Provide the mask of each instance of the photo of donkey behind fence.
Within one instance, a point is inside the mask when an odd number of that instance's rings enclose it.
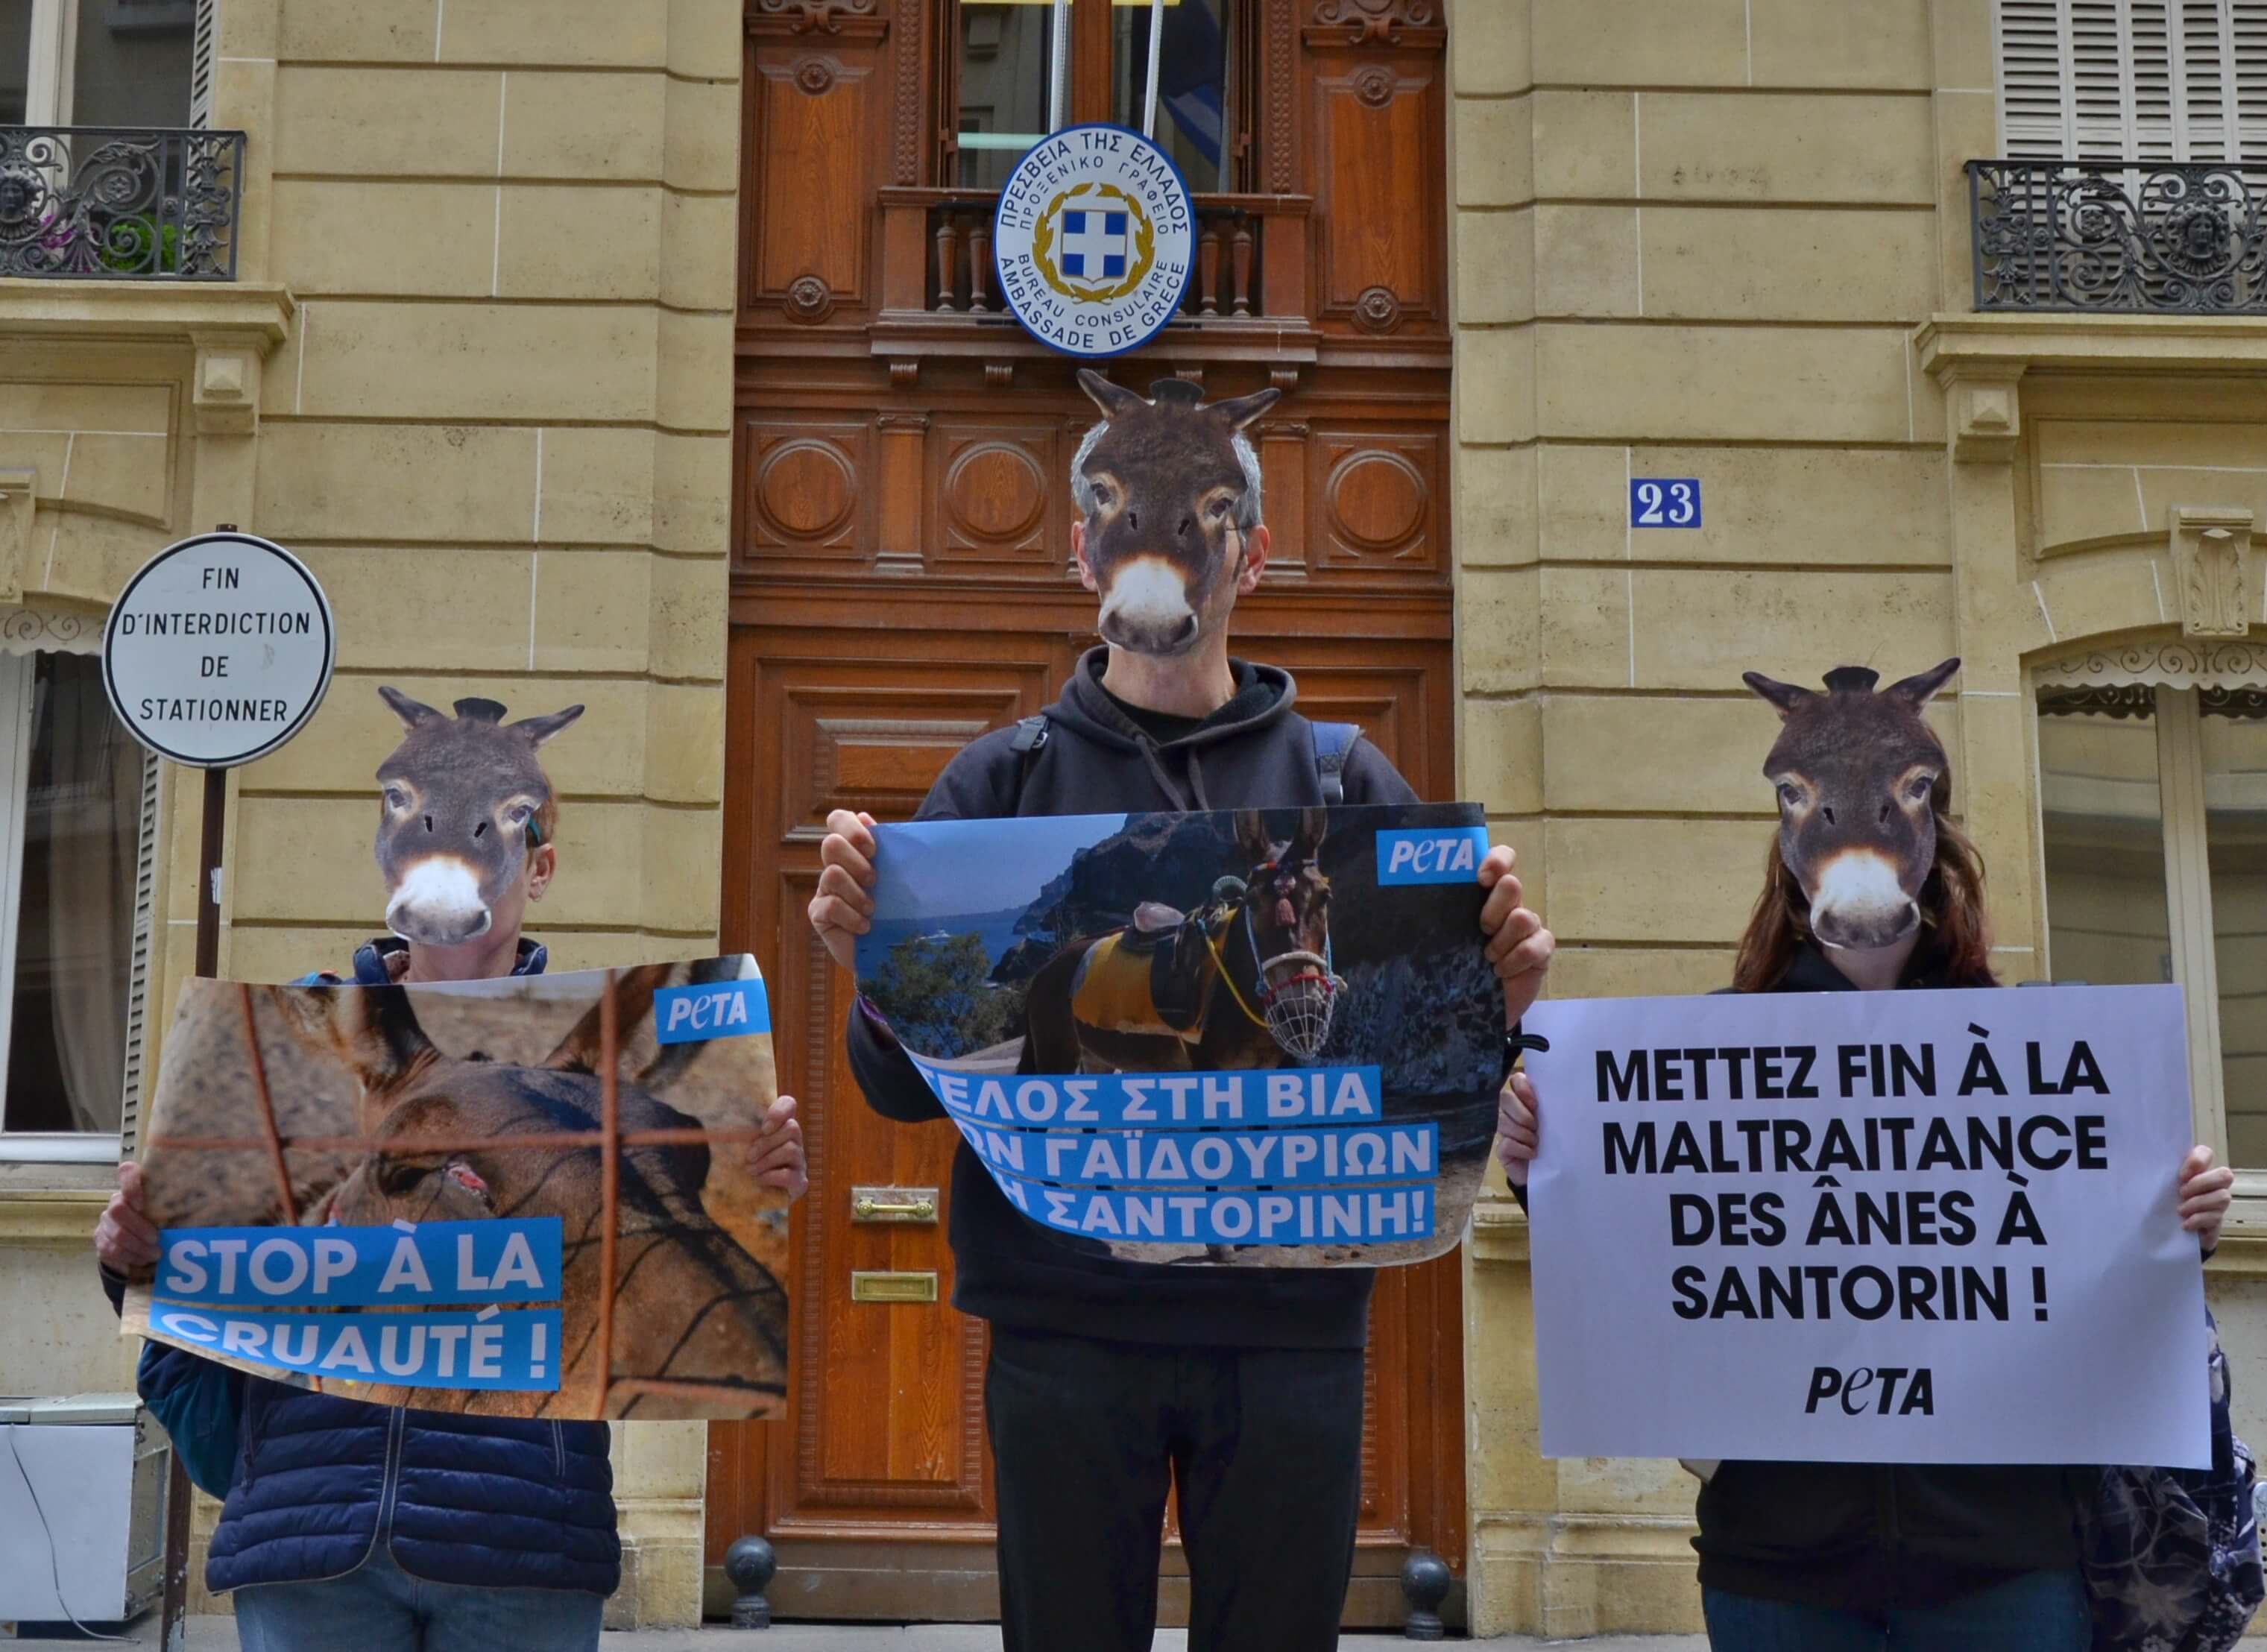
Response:
[[[1485,1170],[1505,1062],[1501,990],[1483,955],[1477,865],[1486,850],[1482,813],[1474,804],[1424,804],[930,822],[879,827],[875,917],[856,953],[861,991],[908,1052],[940,1074],[980,1080],[1035,1075],[1213,1073],[1376,1067],[1384,1126],[1437,1126],[1432,1234],[1403,1241],[1230,1244],[1122,1239],[1041,1218],[1068,1244],[1097,1244],[1126,1260],[1253,1267],[1373,1266],[1426,1260],[1456,1244]],[[954,1120],[1001,1189],[1031,1215],[1046,1208],[1047,1176],[1012,1177],[996,1131],[964,1114]],[[1258,1171],[1205,1188],[1178,1183],[1177,1192],[1228,1198],[1281,1190]],[[1312,1130],[1312,1119],[1191,1133],[1235,1134],[1259,1164],[1270,1162],[1256,1130]],[[1038,1159],[1046,1154],[1028,1119],[1002,1120]],[[1107,1186],[1114,1191],[1160,1187],[1137,1177]],[[1081,1130],[1058,1120],[1044,1134]]]
[[[203,1272],[168,1273],[130,1289],[124,1326],[260,1376],[382,1403],[520,1417],[761,1419],[784,1410],[788,1199],[757,1181],[747,1154],[776,1090],[767,1010],[753,959],[744,956],[694,963],[432,985],[276,987],[192,980],[167,1037],[139,1152],[150,1216],[161,1230],[363,1230],[376,1247],[428,1251],[432,1289],[343,1299],[366,1307],[353,1357],[279,1369],[273,1354],[346,1333],[300,1292],[297,1317],[239,1311],[244,1297],[212,1296],[228,1241],[206,1236]],[[468,1349],[485,1320],[541,1307],[558,1319],[538,1334],[534,1389],[415,1385],[428,1339]],[[541,1290],[551,1301],[451,1294],[455,1242],[496,1255],[466,1223],[503,1220],[548,1231],[556,1218],[557,1255]],[[282,1246],[261,1263],[255,1232],[238,1277],[304,1278]]]

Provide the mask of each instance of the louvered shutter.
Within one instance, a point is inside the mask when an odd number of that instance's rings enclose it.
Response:
[[[2012,159],[2052,159],[2071,154],[2073,146],[2063,93],[2065,79],[2062,54],[2061,7],[2058,0],[1999,0],[1999,99],[2003,130],[2002,152]]]
[[[1996,0],[1997,77],[2003,151],[2009,158],[2131,162],[2267,160],[2267,0]]]
[[[218,0],[196,0],[190,76],[190,103],[189,125],[194,128],[204,129],[211,127],[216,59],[217,17]]]
[[[2254,162],[2267,161],[2267,0],[2234,0],[2231,9],[2234,63],[2234,102],[2239,158]]]
[[[121,1113],[121,1144],[124,1156],[133,1157],[138,1140],[139,1112],[143,1090],[144,1061],[157,924],[155,892],[159,846],[160,764],[156,756],[144,753],[143,763],[128,994],[126,1017]]]

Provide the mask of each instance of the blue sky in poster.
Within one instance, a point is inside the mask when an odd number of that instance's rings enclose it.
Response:
[[[952,918],[1020,909],[1037,898],[1045,885],[1066,869],[1075,851],[1099,843],[1124,828],[1126,813],[1017,819],[1012,848],[1004,847],[998,822],[942,821],[880,827],[875,895],[878,917],[907,921]]]

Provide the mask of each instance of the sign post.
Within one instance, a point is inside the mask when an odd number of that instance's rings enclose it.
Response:
[[[302,729],[322,701],[335,664],[335,628],[327,598],[310,570],[284,548],[224,524],[212,532],[178,541],[150,560],[127,583],[106,624],[102,652],[105,686],[115,715],[140,743],[156,755],[204,771],[194,970],[202,978],[216,976],[227,770],[276,750]],[[170,1455],[160,1645],[169,1652],[184,1647],[191,1488],[178,1450]]]

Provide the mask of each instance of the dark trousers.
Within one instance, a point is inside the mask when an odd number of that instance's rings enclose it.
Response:
[[[987,1414],[995,1465],[1004,1652],[1148,1652],[1155,1626],[1163,1516],[1169,1484],[1177,1487],[1180,1527],[1191,1574],[1191,1652],[1332,1652],[1348,1583],[1359,1501],[1364,1390],[1360,1350],[1166,1349],[994,1329],[987,1384]]]

